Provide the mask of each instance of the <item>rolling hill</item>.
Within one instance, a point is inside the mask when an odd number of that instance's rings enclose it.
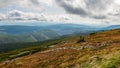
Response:
[[[14,34],[0,34],[0,44],[9,43],[17,43],[22,42],[20,43],[24,42],[22,43],[27,42],[35,42],[42,41],[46,40],[53,39],[60,37],[61,35],[54,31],[50,30],[43,30],[41,31],[36,31],[35,33],[35,31],[31,33],[27,32],[29,33]]]
[[[35,42],[48,40],[53,39],[55,39],[65,35],[71,35],[69,34],[75,35],[77,31],[78,33],[79,31],[79,35],[86,34],[88,34],[92,32],[97,31],[97,30],[92,27],[84,25],[70,24],[56,24],[56,25],[36,26],[30,26],[14,25],[8,25],[0,26],[0,44],[8,43],[12,43],[27,42]]]
[[[101,29],[106,30],[116,29],[120,28],[120,25],[114,25],[110,26],[103,28]]]
[[[114,29],[116,30],[112,30],[96,33],[91,33],[90,35],[84,36],[72,36],[68,38],[65,39],[65,38],[59,42],[55,44],[51,44],[48,46],[44,48],[44,46],[42,49],[44,50],[40,50],[34,53],[31,53],[31,50],[36,50],[35,47],[19,51],[10,52],[10,53],[1,54],[0,58],[1,57],[7,57],[5,58],[10,60],[2,61],[0,64],[0,68],[35,68],[119,68],[120,66],[120,29]],[[39,49],[41,49],[41,47],[40,48],[36,47]],[[7,55],[8,57],[4,56]]]

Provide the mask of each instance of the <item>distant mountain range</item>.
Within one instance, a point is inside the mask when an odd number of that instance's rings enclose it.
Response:
[[[105,30],[116,29],[120,28],[120,25],[114,25],[110,26],[107,27],[101,29]]]
[[[16,34],[0,34],[0,43],[12,43],[15,42],[13,43],[22,42],[35,42],[47,40],[56,38],[60,36],[59,34],[51,30],[46,30],[42,31],[30,33]]]
[[[89,34],[93,32],[97,32],[103,30],[108,30],[118,28],[120,28],[120,25],[116,25],[102,28],[98,28],[84,25],[72,24],[58,24],[54,25],[40,26],[30,26],[14,25],[8,25],[0,26],[0,44],[7,43],[11,43],[26,42],[37,42],[46,40],[55,39],[65,35],[84,35]]]
[[[48,29],[44,29],[43,27],[29,26],[19,26],[15,25],[17,26],[0,26],[0,41],[1,45],[3,43],[10,43],[25,42],[35,42],[47,40],[57,38],[61,36],[60,34],[52,30]]]

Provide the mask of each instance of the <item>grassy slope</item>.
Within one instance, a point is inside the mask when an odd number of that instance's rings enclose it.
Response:
[[[42,51],[48,49],[50,46],[55,45],[61,42],[61,41],[70,39],[72,37],[62,37],[57,39],[51,40],[49,40],[41,42],[26,43],[15,43],[7,44],[3,44],[0,49],[0,61],[4,61],[10,59],[12,59],[18,57],[27,55],[35,53],[39,51]],[[17,54],[24,53],[22,52],[27,52],[27,53],[20,55]],[[9,57],[12,55],[17,55],[15,57]]]
[[[79,37],[72,37],[67,40],[65,40],[57,44],[55,44],[46,49],[46,50],[32,54],[26,55],[28,56],[21,57],[7,61],[1,62],[0,64],[0,68],[33,68],[115,68],[119,67],[120,61],[120,29],[116,29],[116,30],[107,31],[99,33],[97,33],[87,36],[83,37],[85,38],[85,42],[76,43],[79,39]],[[56,45],[58,46],[55,46]]]

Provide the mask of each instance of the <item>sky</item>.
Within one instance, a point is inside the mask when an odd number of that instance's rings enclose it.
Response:
[[[47,23],[49,22],[53,22],[58,23],[56,22],[63,23],[68,23],[79,24],[96,25],[102,25],[100,26],[109,25],[116,25],[120,24],[120,0],[0,0],[0,24],[2,20],[3,21],[25,21],[23,22],[32,21],[46,21]]]

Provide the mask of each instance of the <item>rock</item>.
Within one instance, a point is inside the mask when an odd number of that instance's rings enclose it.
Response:
[[[82,46],[81,45],[80,50],[83,50],[84,48],[84,46]]]
[[[7,65],[10,61],[8,60],[4,62],[3,65]]]

